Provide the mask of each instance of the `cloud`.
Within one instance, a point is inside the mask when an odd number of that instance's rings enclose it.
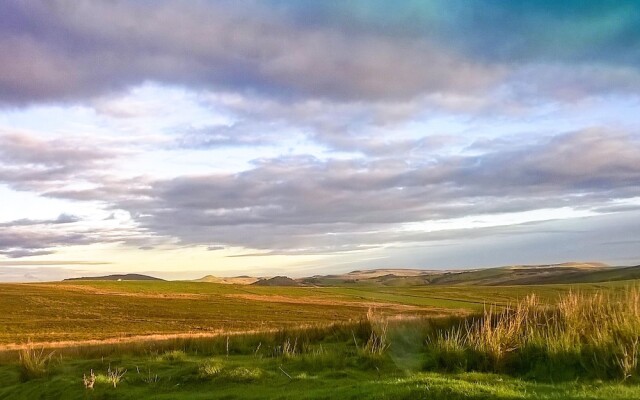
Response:
[[[0,158],[3,162],[16,164],[39,165],[51,167],[65,167],[72,166],[78,168],[84,167],[85,168],[90,167],[100,161],[114,156],[107,151],[96,149],[97,147],[84,144],[79,141],[53,139],[49,140],[42,139],[36,136],[23,133],[7,133],[5,132],[0,135]]]
[[[320,97],[349,100],[412,97],[425,92],[444,91],[466,92],[483,88],[500,76],[502,68],[468,60],[424,38],[391,38],[373,32],[358,34],[320,27],[306,28],[293,23],[285,10],[272,8],[256,2],[250,7],[238,7],[226,2],[213,4],[160,2],[155,4],[127,2],[84,2],[80,5],[66,1],[24,3],[17,1],[3,2],[0,46],[3,62],[0,71],[0,96],[7,104],[80,98],[122,89],[148,81],[154,81],[216,90],[225,89],[242,92],[248,90],[284,97]]]
[[[111,264],[110,262],[96,261],[87,261],[65,260],[58,260],[36,261],[19,261],[12,260],[8,261],[0,261],[0,265],[5,266],[12,266],[16,267],[27,266],[59,266],[82,265],[90,266],[95,265],[106,265]]]
[[[118,201],[115,207],[129,211],[141,226],[161,236],[174,237],[190,244],[218,243],[267,250],[298,252],[325,252],[350,250],[397,241],[418,241],[433,238],[402,230],[403,224],[426,221],[455,219],[467,216],[568,207],[590,209],[616,200],[640,196],[640,143],[636,136],[599,129],[590,129],[526,142],[477,155],[438,156],[435,152],[418,164],[407,164],[404,159],[319,160],[313,157],[285,157],[257,161],[253,169],[239,173],[187,176],[150,182],[146,196]]]
[[[571,63],[588,62],[599,62],[636,65],[640,59],[640,53],[634,45],[640,37],[640,13],[634,0],[589,2],[578,0],[566,0],[562,2],[547,0],[533,2],[492,0],[470,4],[464,0],[407,1],[391,8],[385,0],[368,0],[344,2],[291,2],[276,0],[277,4],[288,8],[299,23],[347,29],[353,32],[383,32],[389,36],[428,36],[437,41],[446,43],[460,52],[488,61],[497,59],[505,62],[556,61]]]
[[[19,258],[36,256],[47,255],[53,254],[55,252],[48,250],[39,250],[17,249],[11,250],[0,250],[0,255],[3,255],[9,258]]]
[[[55,281],[57,281],[71,277],[77,277],[90,274],[100,275],[100,271],[91,271],[74,269],[73,266],[95,266],[108,264],[109,263],[74,261],[64,261],[48,263],[44,262],[33,262],[11,260],[7,261],[0,261],[0,281],[7,282]],[[110,272],[105,270],[103,276]]]
[[[616,200],[640,196],[640,142],[636,135],[599,128],[592,128],[551,136],[505,138],[500,146],[474,146],[470,153],[440,153],[437,146],[420,149],[420,156],[408,160],[404,146],[417,146],[411,142],[396,142],[402,148],[396,152],[387,150],[382,158],[320,159],[310,156],[285,156],[254,161],[253,168],[241,172],[181,176],[171,179],[99,177],[89,189],[59,188],[58,178],[46,175],[32,189],[45,196],[76,200],[106,202],[109,209],[128,211],[135,225],[116,231],[56,230],[42,228],[47,225],[72,225],[78,218],[63,214],[55,220],[20,220],[2,224],[6,228],[0,236],[0,251],[12,256],[28,256],[62,246],[106,242],[123,242],[146,248],[177,240],[184,244],[236,246],[292,254],[345,252],[398,242],[435,241],[439,236],[406,231],[404,225],[418,222],[450,220],[464,217],[567,207],[602,210]],[[66,153],[67,145],[58,143],[54,150],[44,150],[42,163],[35,155],[13,157],[11,161],[50,166]],[[93,158],[75,154],[75,146],[66,164],[75,180],[73,168],[93,167]],[[376,155],[374,142],[361,147],[370,155]]]
[[[19,190],[30,190],[43,191],[49,188],[61,188],[68,183],[81,181],[90,182],[96,180],[95,175],[103,175],[110,162],[117,157],[118,152],[114,150],[101,148],[102,143],[98,141],[88,144],[87,140],[71,139],[44,139],[35,134],[23,132],[0,132],[0,181],[5,183]]]
[[[98,242],[104,240],[95,237],[88,233],[55,230],[51,229],[45,229],[41,226],[37,227],[31,227],[18,226],[14,227],[4,227],[0,232],[0,254],[13,258],[27,257],[31,256],[49,254],[53,252],[52,248],[63,246],[84,245]]]
[[[132,246],[141,246],[164,242],[154,235],[136,227],[135,224],[125,221],[114,221],[109,224],[102,224],[89,220],[84,220],[69,214],[62,214],[55,219],[45,220],[22,219],[0,223],[0,255],[9,258],[20,258],[56,254],[60,249],[72,246],[86,246],[99,243],[124,244]],[[56,262],[46,261],[50,263]]]
[[[178,146],[196,149],[208,149],[220,147],[273,146],[281,145],[292,137],[336,152],[359,153],[366,156],[381,157],[436,149],[455,141],[452,135],[425,132],[420,138],[408,137],[402,132],[408,124],[442,106],[434,103],[446,102],[444,95],[403,101],[351,102],[334,102],[316,99],[290,102],[275,98],[224,93],[209,93],[201,97],[201,104],[224,113],[233,123],[197,128],[187,127],[179,131]],[[444,107],[459,108],[450,104]]]
[[[507,80],[531,76],[528,71],[541,69],[543,77],[524,82],[552,95],[559,90],[548,82],[562,83],[569,77],[561,96],[583,92],[638,91],[640,78],[638,74],[640,13],[631,1],[588,4],[574,0],[562,5],[548,3],[495,2],[471,5],[454,1],[438,1],[428,5],[410,2],[392,8],[379,2],[350,2],[346,4],[301,4],[278,2],[253,2],[240,6],[231,2],[73,2],[65,0],[24,2],[12,0],[3,2],[0,11],[0,101],[9,104],[85,99],[152,81],[204,90],[254,93],[286,99],[319,98],[351,102],[407,99],[432,94],[467,94],[494,88]],[[570,70],[596,80],[572,79]],[[118,115],[130,115],[129,110],[117,110]]]
[[[361,261],[361,254],[355,254],[350,257],[354,263],[350,268],[385,268],[401,266],[418,266],[422,268],[473,268],[506,265],[558,263],[569,261],[587,261],[600,260],[613,265],[637,265],[640,260],[640,255],[633,243],[611,244],[610,242],[623,242],[640,235],[640,227],[636,222],[640,214],[634,213],[606,214],[581,218],[547,221],[506,227],[477,229],[458,232],[446,239],[433,243],[390,247],[368,253],[370,257],[385,256],[377,261]],[[331,268],[327,264],[322,268]]]
[[[207,148],[259,146],[272,145],[278,142],[282,135],[282,131],[286,128],[270,121],[240,121],[226,125],[217,125],[200,128],[186,127],[184,134],[180,135],[177,144],[181,148],[209,149]]]
[[[56,219],[50,220],[41,220],[23,219],[0,223],[0,227],[16,227],[21,226],[44,225],[69,224],[77,222],[82,220],[80,218],[74,215],[64,213],[59,215]]]
[[[458,0],[411,1],[392,7],[380,0],[345,2],[292,2],[276,0],[246,3],[222,2],[51,1],[7,1],[0,3],[0,106],[5,107],[7,123],[37,128],[33,131],[19,131],[10,126],[0,131],[0,185],[57,200],[88,203],[115,217],[96,221],[66,213],[52,219],[22,218],[0,223],[0,254],[7,258],[50,254],[66,246],[116,242],[159,252],[165,243],[203,246],[212,251],[233,246],[252,248],[252,254],[335,254],[386,246],[452,240],[486,233],[512,235],[510,228],[424,232],[406,226],[545,209],[572,209],[577,212],[633,212],[634,207],[623,200],[640,196],[640,144],[632,112],[612,108],[623,103],[630,110],[640,92],[639,8],[630,2],[490,2],[471,5]],[[70,110],[61,106],[47,122],[25,122],[39,103],[82,104],[79,121],[61,127],[56,119]],[[94,125],[88,132],[69,132],[85,123]],[[106,131],[119,137],[111,143],[104,139]],[[226,165],[216,157],[240,158]],[[190,168],[202,172],[196,176],[183,172]],[[51,132],[38,134],[51,121]],[[132,218],[115,218],[123,210]],[[126,149],[145,149],[132,155]]]
[[[637,67],[627,65],[585,64],[565,64],[554,62],[556,63],[535,63],[525,64],[511,71],[509,78],[506,80],[512,89],[514,96],[531,100],[545,97],[565,101],[576,101],[593,96],[608,96],[616,94],[624,94],[636,96],[640,93],[640,71]]]

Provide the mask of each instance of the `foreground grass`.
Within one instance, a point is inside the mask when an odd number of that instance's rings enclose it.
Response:
[[[0,366],[0,399],[246,399],[459,399],[623,399],[640,398],[640,387],[637,383],[637,362],[632,369],[621,370],[622,364],[599,357],[606,356],[612,360],[624,353],[616,353],[616,345],[628,342],[637,349],[640,298],[636,289],[627,289],[614,297],[566,295],[556,306],[541,304],[531,299],[496,314],[488,311],[482,316],[399,320],[369,313],[367,319],[356,322],[237,336],[145,342],[57,349],[53,354],[33,348],[5,356]],[[574,347],[587,342],[578,354],[604,372],[596,376],[582,363],[555,363],[549,358],[555,350]],[[527,346],[532,343],[538,346],[534,358]],[[543,375],[536,368],[540,360],[547,369]]]
[[[0,399],[153,399],[336,399],[505,399],[628,399],[640,397],[640,387],[619,383],[588,382],[538,383],[500,375],[475,373],[441,374],[406,370],[395,364],[392,357],[375,360],[353,354],[340,359],[329,357],[262,358],[253,356],[225,356],[209,357],[186,354],[178,358],[157,356],[62,361],[48,377],[21,382],[14,365],[0,366]],[[107,369],[116,365],[127,372],[115,388],[106,378]],[[92,368],[98,376],[94,389],[84,389],[81,375],[89,373]]]
[[[184,337],[162,340],[64,347],[52,351],[35,346],[19,351],[0,353],[0,399],[181,399],[244,398],[309,399],[323,398],[384,399],[640,399],[638,357],[640,353],[640,291],[623,284],[502,288],[467,288],[456,297],[455,288],[366,288],[253,288],[164,282],[160,284],[136,283],[88,283],[80,285],[8,285],[9,293],[0,291],[2,309],[0,330],[6,340],[32,334],[60,340],[58,328],[73,339],[107,337],[116,333],[147,333],[150,325],[164,332],[190,330],[190,324],[223,328],[218,336],[204,338]],[[237,329],[257,328],[270,328],[250,334],[235,334]],[[466,304],[469,315],[460,312],[460,304]],[[31,293],[19,302],[20,290]],[[472,313],[483,308],[484,314]]]
[[[621,292],[595,293],[587,294],[569,293],[560,298],[556,305],[545,305],[532,295],[512,307],[498,310],[493,307],[486,308],[482,317],[469,319],[455,327],[433,332],[428,344],[430,367],[437,369],[506,372],[532,376],[538,378],[572,379],[581,377],[629,379],[638,380],[640,373],[640,289],[633,287]]]

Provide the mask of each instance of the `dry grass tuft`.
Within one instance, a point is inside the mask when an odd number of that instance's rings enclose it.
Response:
[[[388,339],[388,330],[389,324],[387,319],[376,315],[374,309],[369,309],[367,315],[367,320],[371,327],[371,332],[369,338],[361,350],[367,355],[374,356],[382,356],[390,346],[390,342]]]
[[[30,345],[26,348],[21,350],[19,354],[20,375],[23,381],[42,377],[47,375],[52,362],[55,351],[45,352],[44,347],[37,349]]]
[[[480,318],[472,319],[453,329],[439,332],[426,342],[429,349],[447,355],[458,354],[459,359],[464,352],[465,369],[504,371],[516,367],[521,369],[534,368],[532,362],[545,362],[549,365],[559,364],[591,372],[595,375],[612,374],[623,379],[639,376],[638,357],[640,350],[640,291],[636,288],[630,288],[620,293],[601,293],[583,294],[570,292],[562,297],[556,305],[551,306],[540,303],[536,296],[530,295],[514,306],[500,309],[493,306],[486,308]]]

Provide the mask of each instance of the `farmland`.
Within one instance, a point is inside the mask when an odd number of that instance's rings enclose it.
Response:
[[[265,287],[185,282],[100,282],[85,281],[70,283],[24,284],[0,284],[0,345],[24,342],[49,342],[105,339],[156,334],[237,332],[342,322],[361,319],[371,307],[383,315],[428,316],[457,315],[482,310],[485,304],[508,305],[533,292],[544,301],[551,302],[570,289],[586,292],[600,290],[620,290],[629,284],[625,281],[600,284],[522,286],[502,287],[470,287],[466,288],[438,286],[394,287]]]
[[[637,358],[627,357],[630,364],[622,371],[615,361],[607,361],[602,377],[593,369],[584,369],[571,358],[552,365],[547,362],[548,353],[539,353],[530,365],[523,365],[519,352],[507,353],[503,361],[484,351],[484,344],[452,334],[470,318],[477,318],[490,304],[508,323],[513,307],[534,295],[536,309],[544,310],[577,293],[583,301],[604,296],[621,305],[618,321],[631,324],[624,343],[633,345],[634,318],[628,295],[637,293],[635,280],[593,284],[513,286],[402,286],[272,287],[190,282],[162,282],[73,281],[49,283],[0,285],[0,344],[0,399],[87,399],[97,399],[322,398],[539,399],[626,399],[640,396],[637,384]],[[84,388],[82,378],[94,374],[92,389]],[[523,351],[531,352],[526,336],[521,336]],[[572,346],[582,346],[580,337],[574,337]],[[608,320],[607,312],[601,311],[602,322]],[[516,362],[519,369],[511,369],[509,362]]]

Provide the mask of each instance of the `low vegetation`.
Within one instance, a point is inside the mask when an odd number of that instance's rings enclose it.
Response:
[[[325,299],[373,305],[355,318],[330,322],[333,311],[330,305],[324,305],[324,320],[310,326],[289,325],[274,329],[272,324],[265,324],[265,329],[243,334],[228,333],[209,337],[186,337],[93,344],[82,344],[50,350],[32,345],[18,352],[4,352],[0,358],[0,399],[100,399],[297,398],[490,399],[617,399],[640,398],[640,371],[638,363],[640,352],[640,289],[627,285],[529,287],[529,292],[507,288],[499,290],[477,287],[459,293],[456,305],[470,304],[464,313],[457,306],[449,313],[417,313],[430,302],[441,301],[441,307],[452,300],[454,289],[427,291],[422,288],[382,289],[339,288],[327,293],[298,288],[251,288],[262,295],[268,294],[282,301],[284,290],[290,290],[286,300],[314,301],[324,293]],[[155,296],[155,285],[169,285],[165,282],[146,283],[146,295]],[[265,321],[269,314],[257,306],[251,317]],[[294,312],[273,302],[269,312]],[[122,290],[134,291],[135,283],[126,283]],[[235,287],[215,289],[235,294]]]
[[[54,357],[55,351],[46,352],[44,347],[37,348],[31,345],[29,345],[19,352],[19,356],[20,376],[21,380],[25,381],[46,376],[49,373],[54,361]]]
[[[426,364],[428,368],[443,370],[484,371],[518,374],[538,378],[571,379],[588,377],[604,379],[637,379],[640,372],[638,368],[638,357],[640,353],[640,291],[635,287],[619,293],[596,292],[589,295],[571,292],[565,295],[554,305],[541,304],[535,295],[530,295],[513,307],[500,309],[488,307],[480,318],[470,319],[451,329],[435,332],[427,342],[428,352],[431,357]]]

